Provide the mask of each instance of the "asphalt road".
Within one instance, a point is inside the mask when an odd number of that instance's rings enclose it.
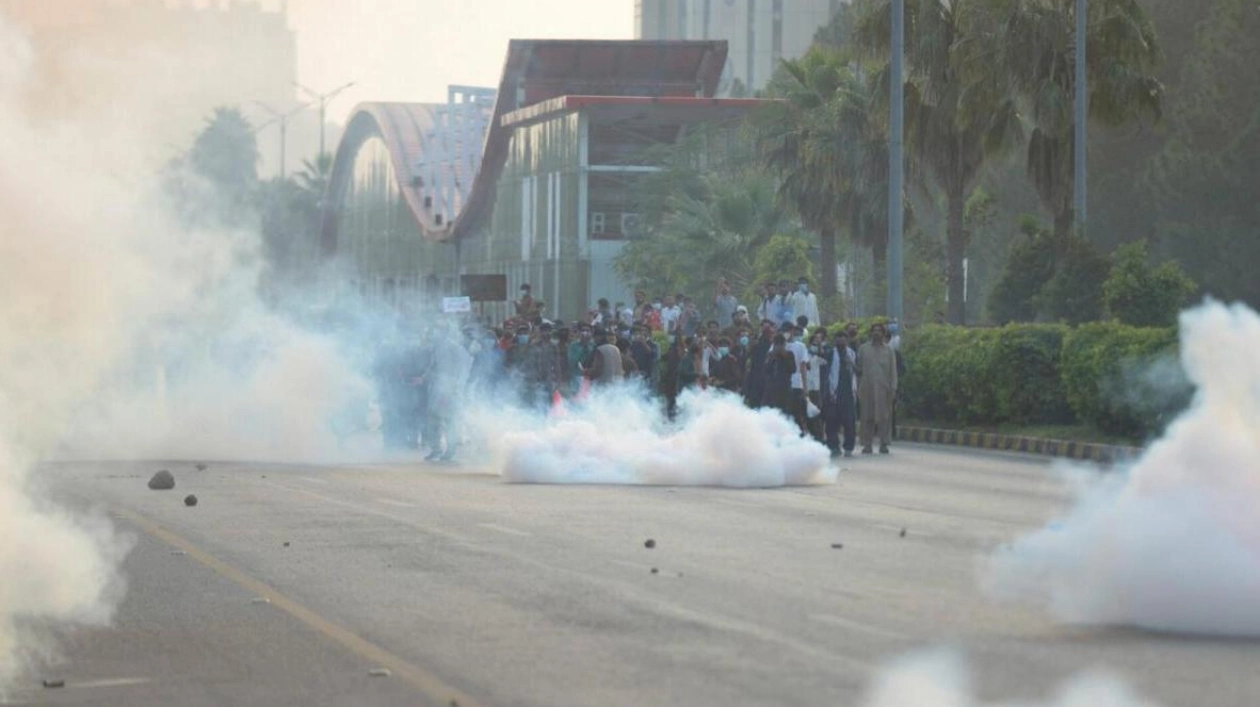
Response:
[[[851,460],[836,486],[755,491],[690,488],[521,486],[506,484],[484,469],[398,464],[338,468],[214,463],[200,472],[190,463],[69,463],[47,467],[44,475],[59,498],[106,512],[137,542],[124,565],[129,587],[113,626],[60,635],[64,662],[37,675],[5,699],[14,704],[175,706],[272,705],[535,705],[858,705],[873,673],[888,660],[928,646],[960,646],[970,657],[985,699],[1043,696],[1065,677],[1090,668],[1112,670],[1167,707],[1254,707],[1260,699],[1260,642],[1166,636],[1129,630],[1060,626],[1041,611],[990,603],[976,590],[976,563],[988,549],[1052,518],[1067,497],[1046,461],[1018,456],[900,445],[892,456]],[[149,491],[145,481],[159,467],[175,472],[175,491]],[[42,678],[65,680],[63,688],[40,688]],[[201,500],[194,509],[182,504],[189,492]]]

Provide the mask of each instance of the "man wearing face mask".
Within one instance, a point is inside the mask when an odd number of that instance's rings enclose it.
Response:
[[[717,340],[717,346],[713,359],[710,363],[710,383],[715,387],[739,395],[743,386],[743,362],[733,354],[730,339],[723,337]]]
[[[821,323],[818,308],[816,296],[810,291],[808,279],[802,276],[798,280],[797,289],[789,298],[791,308],[796,317],[805,316],[808,320],[808,326],[817,326]]]
[[[796,314],[794,313],[792,295],[788,280],[781,280],[778,285],[778,294],[777,298],[778,306],[775,315],[775,322],[781,326],[792,326],[795,321]]]
[[[532,297],[530,284],[525,283],[520,286],[520,299],[515,302],[515,309],[517,317],[522,318],[527,321],[533,321],[539,313],[538,303]]]

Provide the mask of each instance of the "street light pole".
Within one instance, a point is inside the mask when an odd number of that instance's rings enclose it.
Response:
[[[356,82],[350,82],[326,93],[319,93],[295,81],[294,85],[309,95],[314,101],[319,103],[319,155],[322,156],[325,152],[326,108],[328,103],[340,93],[354,86]]]
[[[286,176],[287,142],[287,126],[289,118],[300,113],[310,106],[310,103],[303,104],[287,112],[282,112],[265,103],[258,101],[254,101],[255,105],[259,106],[273,115],[274,119],[260,128],[275,122],[279,123],[280,141],[280,153],[279,174],[282,181]]]
[[[1074,162],[1074,199],[1076,228],[1078,237],[1086,238],[1087,210],[1087,134],[1088,112],[1087,61],[1087,0],[1076,0],[1075,67],[1075,113]]]
[[[889,235],[887,264],[888,270],[888,315],[901,321],[903,317],[903,284],[904,174],[904,0],[892,0],[891,54],[890,61],[891,107],[890,130]]]

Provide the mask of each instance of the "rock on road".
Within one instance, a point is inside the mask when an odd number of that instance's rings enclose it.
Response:
[[[111,628],[77,630],[60,636],[64,662],[32,677],[0,703],[157,706],[286,705],[712,705],[857,705],[873,674],[884,662],[921,648],[946,645],[966,650],[985,699],[1040,697],[1080,670],[1108,669],[1166,707],[1253,707],[1260,692],[1260,643],[1158,635],[1131,630],[1061,626],[1040,610],[991,603],[976,590],[976,563],[989,549],[1051,519],[1069,499],[1046,461],[1010,455],[900,445],[891,457],[846,459],[836,486],[776,490],[508,485],[485,469],[398,464],[324,467],[216,463],[199,472],[189,462],[49,464],[45,474],[58,499],[83,508],[90,501],[137,541],[124,566],[129,591]],[[146,481],[156,468],[168,468],[200,504],[188,509],[180,497],[148,491]],[[42,679],[65,680],[63,688],[42,688]]]

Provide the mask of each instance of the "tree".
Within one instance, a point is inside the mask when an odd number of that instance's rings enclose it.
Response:
[[[661,213],[646,212],[649,232],[627,244],[614,262],[618,272],[637,287],[656,292],[711,292],[720,277],[726,276],[736,292],[752,296],[756,282],[754,264],[757,253],[775,234],[792,230],[788,218],[776,199],[774,181],[770,176],[754,171],[696,173],[676,167],[650,183],[638,200],[640,204],[657,204]],[[678,189],[661,194],[659,190],[682,186]]]
[[[1224,299],[1239,299],[1260,307],[1260,279],[1255,276],[1255,263],[1260,261],[1260,200],[1254,198],[1260,175],[1260,75],[1255,68],[1260,59],[1260,15],[1254,4],[1240,0],[1214,0],[1196,32],[1194,45],[1181,69],[1177,90],[1169,93],[1167,139],[1146,170],[1141,202],[1128,208],[1153,215],[1154,230],[1161,252],[1176,257],[1207,292]]]
[[[837,234],[845,228],[853,242],[873,249],[878,265],[882,265],[886,233],[886,208],[880,212],[887,199],[887,160],[886,131],[872,108],[874,101],[873,73],[836,50],[816,45],[800,60],[784,62],[770,89],[771,96],[781,98],[754,117],[761,160],[779,179],[779,198],[797,212],[806,228],[818,234],[822,261],[821,293],[824,298],[836,295]]]
[[[813,276],[809,242],[798,234],[780,233],[772,236],[766,244],[757,251],[755,259],[755,282],[760,283],[782,279],[785,273],[799,273],[798,277],[802,276],[812,280]]]
[[[1175,325],[1180,311],[1197,287],[1176,262],[1168,261],[1155,268],[1150,267],[1146,241],[1138,241],[1120,247],[1113,253],[1111,271],[1103,286],[1104,300],[1108,315],[1126,324],[1134,326],[1166,327]]]
[[[331,176],[334,159],[333,154],[325,152],[317,156],[313,161],[308,159],[303,159],[303,170],[295,176],[295,182],[308,196],[313,197],[316,204],[322,204]]]
[[[257,166],[259,155],[254,130],[238,109],[217,107],[186,156],[169,164],[164,177],[167,192],[186,223],[210,227],[239,227],[254,219],[254,196],[258,185]]]
[[[1011,248],[1006,265],[989,298],[990,316],[999,323],[1034,321],[1038,320],[1074,323],[1099,320],[1102,315],[1102,291],[1111,263],[1086,240],[1069,232],[1065,242],[1032,217],[1026,217],[1020,227],[1021,236]]]
[[[985,31],[976,38],[977,64],[999,72],[1004,67],[1010,81],[1020,95],[1032,128],[1027,143],[1027,169],[1043,203],[1052,216],[1055,234],[1062,243],[1067,243],[1066,235],[1075,228],[1074,187],[1075,0],[990,0],[992,12],[982,15],[988,19]],[[1087,34],[1089,120],[1114,128],[1144,118],[1159,120],[1162,109],[1163,87],[1153,72],[1161,55],[1153,26],[1137,0],[1090,0]]]
[[[944,195],[947,206],[946,247],[946,274],[949,297],[948,320],[956,325],[965,323],[964,276],[963,265],[968,243],[965,215],[966,204],[987,160],[1012,144],[1022,134],[1014,97],[1007,88],[1006,77],[992,66],[981,65],[976,43],[982,41],[984,6],[981,0],[906,0],[906,119],[909,154]],[[891,0],[872,0],[859,20],[855,36],[865,51],[881,58],[888,57]]]

